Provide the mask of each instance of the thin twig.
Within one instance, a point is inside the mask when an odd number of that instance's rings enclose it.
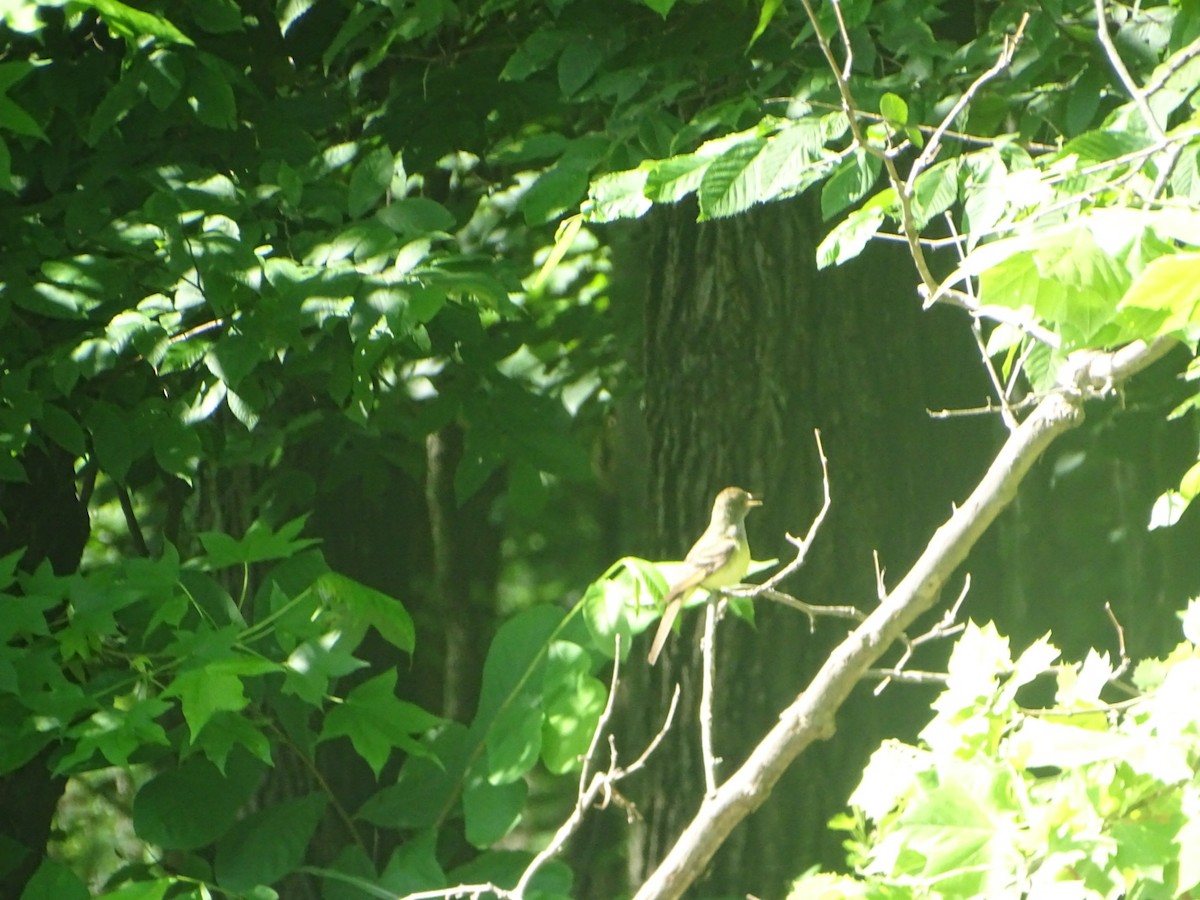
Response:
[[[584,759],[580,785],[575,806],[570,816],[562,823],[546,846],[532,859],[508,897],[521,900],[538,870],[562,849],[566,842],[578,829],[586,812],[601,798],[600,807],[607,806],[611,799],[614,785],[643,767],[672,725],[681,692],[677,686],[663,724],[642,753],[633,763],[625,767],[617,766],[617,756],[614,743],[610,735],[610,764],[606,771],[594,773],[585,788],[584,779],[599,745],[599,737],[612,715],[619,679],[620,645],[618,636],[608,699],[596,726],[596,730]]]
[[[915,181],[936,157],[940,149],[943,136],[950,125],[966,107],[982,87],[1010,65],[1030,17],[1027,11],[1022,16],[1013,35],[1006,35],[1002,51],[995,63],[972,82],[935,129],[922,152],[914,162],[904,186],[905,191],[911,194],[914,189]]]
[[[702,639],[702,684],[699,717],[702,760],[707,796],[715,794],[717,787],[716,768],[719,762],[713,751],[714,696],[715,692],[716,665],[715,641],[718,616],[719,595],[710,594],[705,607],[705,621]]]
[[[1200,38],[1196,38],[1191,43],[1177,51],[1172,56],[1169,61],[1163,64],[1152,79],[1145,86],[1144,91],[1147,97],[1151,96],[1165,87],[1166,83],[1172,76],[1200,54]]]
[[[1105,610],[1116,633],[1118,645],[1119,663],[1114,669],[1111,680],[1116,680],[1123,676],[1132,663],[1126,652],[1125,636],[1123,627],[1117,618],[1110,603],[1106,601]]]
[[[978,315],[972,315],[971,331],[979,353],[983,367],[988,376],[1000,405],[1001,417],[1010,432],[1014,431],[1019,425],[1007,398],[1005,389],[988,353]],[[952,236],[956,239],[955,247],[961,264],[966,255],[966,248],[951,216],[947,213],[944,218]],[[967,289],[966,294],[978,306],[972,282],[967,280],[966,285]]]
[[[809,550],[831,506],[831,496],[827,457],[824,450],[819,429],[814,429],[814,436],[822,472],[823,504],[812,521],[806,534],[802,539],[789,534],[785,535],[787,541],[797,549],[796,557],[752,593],[756,595],[773,589],[802,566]]]
[[[955,602],[929,630],[915,638],[909,639],[903,634],[900,639],[905,648],[900,659],[891,669],[896,672],[903,671],[917,647],[934,640],[943,639],[958,634],[965,626],[957,622],[958,612],[969,591],[971,580],[969,572],[965,577],[963,586]],[[883,692],[895,678],[885,677],[875,688],[873,693],[877,696]]]
[[[1138,108],[1150,131],[1157,141],[1162,142],[1167,136],[1150,107],[1145,93],[1137,86],[1119,54],[1109,31],[1104,0],[1093,0],[1097,21],[1096,26],[1098,38],[1113,69]]]
[[[785,605],[798,610],[808,616],[810,623],[810,628],[815,627],[816,619],[821,617],[846,619],[858,622],[865,620],[866,614],[854,606],[821,605],[808,603],[777,589],[766,589],[760,588],[753,591],[753,596],[762,598]]]
[[[1001,407],[993,404],[990,398],[984,406],[955,409],[925,410],[929,418],[940,419],[986,415],[993,415],[1001,411]],[[1007,408],[1015,411],[1036,405],[1039,399],[1036,395],[1031,394],[1014,403],[1007,403]]]

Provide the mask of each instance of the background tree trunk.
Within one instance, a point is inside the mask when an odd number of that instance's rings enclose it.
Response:
[[[69,455],[47,442],[45,447],[30,444],[20,459],[27,479],[24,483],[0,483],[0,557],[24,548],[20,570],[31,573],[48,561],[56,575],[67,575],[77,569],[90,530],[86,504],[77,494],[73,461]],[[39,752],[30,762],[0,778],[0,846],[0,897],[18,897],[42,860],[55,811],[66,784],[66,778],[52,776],[50,762],[56,748],[52,745]]]
[[[645,466],[647,555],[678,559],[702,529],[713,494],[730,483],[763,493],[767,504],[748,519],[756,559],[791,556],[782,534],[803,533],[820,504],[820,472],[811,431],[819,426],[830,461],[833,507],[805,568],[787,587],[804,601],[872,608],[877,594],[873,551],[877,551],[887,586],[896,583],[954,504],[968,493],[1003,437],[996,416],[932,419],[927,409],[975,407],[986,401],[989,390],[965,316],[948,311],[921,312],[908,259],[899,248],[875,247],[846,269],[814,272],[814,247],[825,232],[812,199],[802,199],[731,220],[697,224],[692,209],[661,210],[653,220],[654,241],[628,244],[626,263],[645,273],[643,434],[630,438]],[[1135,611],[1150,593],[1177,607],[1188,588],[1166,574],[1183,570],[1170,562],[1189,541],[1186,528],[1152,538],[1150,555],[1164,563],[1153,580],[1137,577],[1147,566],[1143,524],[1154,494],[1170,484],[1169,474],[1137,474],[1122,465],[1102,407],[1093,426],[1035,472],[1028,500],[1010,513],[971,559],[974,586],[962,616],[982,621],[995,617],[1021,641],[1058,628],[1073,633],[1069,602],[1045,604],[1046,595],[1082,594],[1091,598],[1076,611],[1092,644],[1113,644],[1101,593],[1120,584],[1132,593],[1115,604]],[[870,752],[888,735],[911,740],[926,720],[933,690],[894,685],[877,699],[867,685],[839,717],[837,736],[809,752],[716,859],[703,893],[778,893],[783,882],[816,861],[834,868],[845,863],[840,839],[825,824],[845,803]],[[836,620],[821,621],[811,634],[806,618],[790,609],[759,603],[756,630],[732,618],[719,630],[718,752],[731,772],[846,631]],[[640,687],[649,699],[635,717],[644,736],[657,727],[675,681],[685,688],[684,713],[648,779],[643,802],[649,825],[635,838],[634,879],[661,858],[696,808],[703,791],[696,718],[699,615],[690,615],[659,666]],[[1067,533],[1084,521],[1124,536],[1119,558],[1109,559],[1091,539]],[[1063,453],[1111,459],[1065,493]],[[1152,441],[1163,437],[1161,407],[1123,435]],[[924,652],[921,667],[940,667],[949,646]],[[1162,472],[1183,471],[1175,453]],[[1096,516],[1078,515],[1089,503],[1099,505]],[[1164,646],[1161,640],[1143,642],[1145,653]]]

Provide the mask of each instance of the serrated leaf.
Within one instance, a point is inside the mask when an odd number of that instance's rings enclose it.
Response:
[[[840,223],[823,239],[816,252],[818,268],[825,268],[831,265],[840,265],[858,256],[873,236],[877,233],[885,218],[884,210],[878,206],[853,211],[844,221]]]
[[[340,736],[348,737],[358,753],[369,765],[378,778],[393,748],[403,749],[411,755],[428,753],[419,741],[419,737],[444,722],[441,718],[395,696],[396,673],[393,668],[355,688],[341,703],[334,706],[326,716],[319,740],[324,741]]]
[[[581,211],[587,222],[604,223],[626,218],[640,218],[654,205],[645,192],[649,174],[647,170],[640,168],[602,175],[590,184],[587,199],[581,206]]]
[[[1134,280],[1118,305],[1123,309],[1133,307],[1167,312],[1166,317],[1159,327],[1159,333],[1166,334],[1174,332],[1200,321],[1200,253],[1179,253],[1154,259]]]
[[[701,219],[708,219],[734,215],[761,201],[762,197],[762,186],[750,164],[767,143],[764,138],[752,138],[729,149],[710,164],[703,175],[698,193]]]
[[[276,672],[281,668],[278,664],[261,658],[239,655],[216,660],[201,667],[185,670],[179,673],[161,696],[180,698],[183,715],[188,724],[192,742],[196,741],[199,734],[218,711],[239,712],[250,703],[244,692],[242,678]]]
[[[957,159],[949,159],[937,164],[921,174],[914,185],[912,200],[912,210],[917,228],[922,230],[931,219],[951,207],[957,198],[958,192],[958,175],[959,163]]]
[[[401,602],[394,598],[339,573],[328,572],[321,575],[312,585],[324,605],[337,613],[345,623],[363,627],[372,627],[388,642],[399,649],[411,653],[415,647],[415,629],[411,617]]]
[[[881,164],[879,160],[859,148],[840,163],[821,191],[821,207],[822,217],[827,220],[864,196],[871,190],[878,176]]]
[[[276,530],[260,519],[253,522],[242,539],[238,540],[222,532],[201,532],[199,539],[209,557],[207,561],[212,568],[222,568],[233,565],[248,564],[292,556],[318,542],[314,539],[298,537],[307,520],[306,515],[290,520]]]
[[[654,162],[647,167],[644,185],[644,197],[659,203],[674,203],[695,192],[698,188],[708,167],[713,161],[713,157],[705,157],[698,154],[688,154]]]
[[[557,72],[559,87],[564,97],[571,97],[581,89],[594,75],[604,59],[603,49],[599,42],[589,34],[575,35],[558,58]]]

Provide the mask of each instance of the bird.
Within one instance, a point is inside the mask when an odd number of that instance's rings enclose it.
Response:
[[[655,665],[676,618],[688,596],[698,587],[713,590],[731,586],[740,582],[748,569],[751,557],[744,525],[745,517],[753,507],[761,505],[761,501],[742,488],[728,487],[717,493],[708,527],[686,555],[680,573],[663,598],[665,608],[648,655],[648,664]]]

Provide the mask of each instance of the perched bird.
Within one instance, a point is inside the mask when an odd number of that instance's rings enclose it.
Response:
[[[717,495],[708,527],[687,554],[680,573],[664,597],[665,609],[649,653],[648,662],[654,665],[671,630],[674,621],[687,598],[696,587],[712,590],[731,586],[740,582],[748,568],[751,556],[744,526],[745,517],[751,508],[762,504],[748,492],[738,487],[727,487]]]

